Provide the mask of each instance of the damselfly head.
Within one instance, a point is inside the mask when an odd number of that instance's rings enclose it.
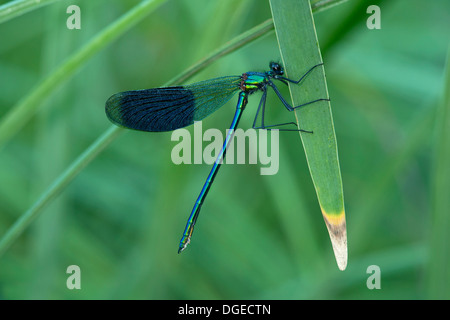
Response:
[[[270,68],[273,76],[280,76],[284,74],[284,69],[283,67],[280,63],[276,62],[270,62],[269,65]]]

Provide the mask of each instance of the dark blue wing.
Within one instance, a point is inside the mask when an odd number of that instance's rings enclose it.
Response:
[[[179,86],[130,91],[118,93],[110,97],[106,103],[105,110],[108,117],[114,124],[124,127],[137,130],[155,132],[170,131],[190,125],[195,121],[201,120],[216,110],[228,101],[239,89],[240,77],[237,76],[212,79],[184,86]]]

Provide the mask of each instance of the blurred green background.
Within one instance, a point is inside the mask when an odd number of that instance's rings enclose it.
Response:
[[[347,271],[338,270],[308,170],[299,137],[297,133],[280,133],[280,169],[276,176],[261,176],[259,165],[223,165],[204,205],[191,245],[182,255],[176,252],[187,218],[209,171],[210,165],[173,165],[171,133],[123,132],[81,172],[0,258],[0,299],[418,299],[450,297],[449,278],[433,269],[450,270],[448,245],[448,230],[434,224],[434,181],[443,173],[435,169],[437,140],[435,117],[443,100],[445,59],[449,42],[450,10],[449,1],[394,0],[390,1],[349,1],[314,15],[324,61],[335,124],[345,196],[349,258]],[[93,57],[39,105],[39,111],[0,149],[0,238],[66,168],[111,125],[104,114],[105,99],[119,91],[158,87],[242,32],[270,18],[269,1],[257,0],[169,0]],[[0,118],[4,116],[71,55],[139,2],[130,0],[62,1],[56,2],[0,24]],[[280,59],[274,31],[210,65],[188,82],[267,69],[268,61]],[[203,122],[203,128],[228,128],[234,113],[234,99]],[[274,96],[269,94],[267,119],[273,124],[293,120]],[[81,291],[66,288],[66,267],[76,264],[81,268]],[[381,8],[381,30],[368,30],[366,7],[376,2]],[[67,7],[73,3],[81,7],[81,30],[66,29]],[[368,266],[379,265],[381,272],[381,290],[369,290],[366,285]],[[251,98],[239,127],[250,129],[259,98]],[[449,207],[440,220],[450,225]],[[441,253],[432,254],[435,243],[441,243]]]

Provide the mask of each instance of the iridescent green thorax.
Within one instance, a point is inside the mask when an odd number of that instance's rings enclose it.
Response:
[[[246,72],[248,73],[244,73],[241,77],[240,89],[243,91],[251,93],[258,90],[262,89],[265,85],[267,81],[267,75],[263,73],[255,72]]]

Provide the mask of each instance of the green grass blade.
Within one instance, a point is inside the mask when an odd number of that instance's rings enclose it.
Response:
[[[116,21],[110,25],[101,32],[93,39],[70,57],[58,68],[41,82],[12,109],[1,119],[0,126],[0,150],[8,140],[21,129],[24,124],[33,116],[41,105],[41,102],[48,97],[51,93],[80,69],[92,57],[98,52],[110,43],[119,37],[160,5],[164,0],[148,0],[140,3]]]
[[[60,0],[42,0],[38,1],[34,0],[17,0],[15,1],[11,1],[0,6],[0,23],[2,23],[31,11],[39,8],[43,6],[48,5]],[[311,5],[314,12],[319,12],[327,9],[342,2],[349,1],[347,0],[312,0]]]
[[[332,7],[340,4],[349,0],[310,0],[311,6],[312,11],[315,12],[320,12],[320,11],[328,9]]]
[[[87,149],[83,153],[64,173],[56,179],[53,183],[39,198],[14,224],[0,240],[0,257],[5,251],[14,241],[38,215],[46,205],[47,205],[72,181],[75,176],[103,150],[123,129],[112,125],[111,128],[107,131],[93,144]]]
[[[450,251],[449,247],[450,239],[450,203],[449,193],[450,187],[450,169],[449,165],[450,161],[450,46],[447,52],[447,57],[443,90],[443,100],[436,116],[437,139],[435,147],[433,180],[432,193],[432,205],[431,240],[429,244],[430,258],[428,268],[428,286],[430,299],[450,299],[450,291],[448,288],[450,281]]]
[[[0,6],[0,23],[2,23],[31,11],[60,0],[42,0],[38,1],[34,0],[17,0],[15,1],[11,1],[5,4]]]
[[[212,52],[212,53],[169,81],[169,83],[173,84],[182,83],[203,69],[208,65],[212,63],[222,57],[230,53],[263,36],[267,34],[274,29],[273,23],[272,19],[269,19],[237,36],[228,42],[220,48]]]
[[[338,158],[336,141],[330,103],[326,101],[321,101],[300,109],[296,111],[297,122],[300,128],[307,130],[313,130],[315,134],[301,133],[301,137],[311,175],[325,222],[329,232],[336,259],[339,269],[344,270],[347,264],[347,241],[342,182]],[[293,0],[271,0],[270,3],[279,46],[287,77],[296,80],[314,65],[322,62],[321,56],[309,2]],[[298,105],[321,98],[327,98],[328,94],[323,66],[319,67],[312,72],[300,85],[289,85],[293,105]]]

